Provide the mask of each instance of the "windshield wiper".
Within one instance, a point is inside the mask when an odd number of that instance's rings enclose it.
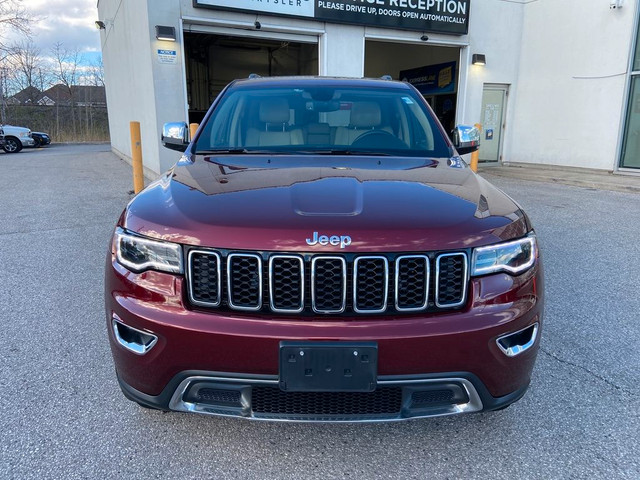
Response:
[[[289,151],[278,150],[250,149],[241,147],[237,148],[229,148],[211,149],[199,150],[194,153],[198,155],[209,154],[248,154],[271,155],[289,155],[293,153]]]
[[[266,153],[259,151],[252,151],[245,148],[230,148],[226,149],[222,147],[221,149],[217,149],[199,150],[194,153],[197,154],[237,154],[258,153]]]
[[[299,151],[295,153],[311,154],[320,155],[325,155],[346,156],[351,155],[374,156],[391,156],[391,154],[378,151],[355,150],[345,149],[329,149],[325,150],[319,150]]]
[[[284,151],[274,150],[264,150],[241,148],[222,148],[216,149],[199,150],[194,153],[199,155],[208,154],[255,154],[278,155],[324,155],[347,156],[351,155],[374,156],[391,156],[391,154],[378,151],[339,149],[299,150]]]

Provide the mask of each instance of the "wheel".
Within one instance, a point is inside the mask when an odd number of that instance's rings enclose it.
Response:
[[[22,145],[20,141],[14,137],[6,137],[5,140],[5,144],[2,148],[8,153],[17,153],[22,150]]]
[[[37,138],[33,138],[34,142],[34,148],[38,148],[42,146],[42,142],[41,139]]]

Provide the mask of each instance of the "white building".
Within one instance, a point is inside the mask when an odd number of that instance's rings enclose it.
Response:
[[[129,121],[141,121],[144,164],[148,174],[157,175],[177,161],[176,153],[160,147],[161,124],[170,121],[199,122],[214,98],[230,80],[254,73],[262,75],[310,75],[377,77],[386,74],[415,83],[444,123],[483,124],[481,160],[488,162],[547,164],[640,173],[640,39],[638,33],[638,0],[138,0],[99,0],[98,5],[110,124],[112,148],[124,158],[130,157]],[[472,64],[482,56],[487,60],[485,65]]]

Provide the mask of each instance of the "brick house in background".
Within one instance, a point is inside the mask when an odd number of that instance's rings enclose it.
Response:
[[[106,98],[104,86],[95,86],[75,85],[71,87],[71,91],[65,85],[57,84],[46,90],[41,93],[36,87],[28,87],[7,99],[7,104],[14,105],[42,105],[55,106],[53,105],[67,106],[71,105],[73,99],[73,106],[80,106],[106,107]]]

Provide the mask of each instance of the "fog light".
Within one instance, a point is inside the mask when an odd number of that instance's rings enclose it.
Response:
[[[503,336],[497,339],[497,344],[503,353],[509,357],[517,356],[530,348],[534,345],[537,337],[538,327],[538,323],[536,323],[520,331]]]
[[[138,355],[143,355],[149,352],[155,345],[158,339],[158,337],[150,333],[136,329],[125,324],[114,314],[112,321],[112,327],[116,341],[124,348]]]

